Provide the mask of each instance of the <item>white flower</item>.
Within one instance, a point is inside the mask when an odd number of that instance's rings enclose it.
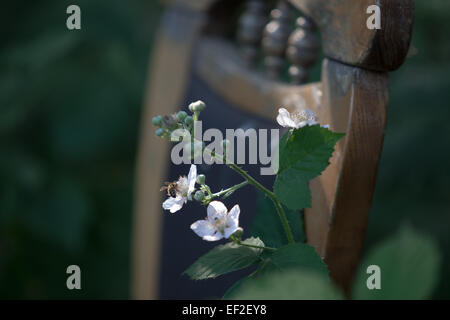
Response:
[[[208,241],[216,241],[224,238],[228,238],[239,229],[239,218],[240,210],[239,205],[235,205],[229,212],[223,203],[219,201],[212,201],[207,208],[207,217],[203,220],[197,221],[191,225],[191,229],[199,236]]]
[[[303,110],[299,112],[288,113],[290,112],[284,108],[280,108],[278,111],[279,113],[277,117],[277,121],[281,126],[285,127],[289,127],[298,129],[303,127],[307,125],[313,125],[317,124],[316,119],[314,114],[311,110],[307,109]]]
[[[180,177],[173,185],[175,186],[172,187],[176,197],[170,197],[162,203],[162,207],[166,210],[170,210],[171,213],[174,213],[182,208],[183,204],[187,203],[187,200],[192,200],[192,194],[195,190],[195,185],[197,174],[197,170],[196,165],[191,165],[190,170],[187,177],[185,176]]]

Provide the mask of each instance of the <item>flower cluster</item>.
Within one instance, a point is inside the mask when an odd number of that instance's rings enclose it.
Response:
[[[167,115],[163,116],[159,115],[152,118],[152,123],[159,128],[154,133],[160,137],[170,137],[173,132],[179,129],[183,129],[191,131],[196,117],[203,111],[206,106],[203,101],[197,101],[190,104],[189,109],[193,114],[193,116],[188,115],[185,111],[180,111],[177,113],[171,115]]]
[[[235,205],[229,212],[223,203],[212,199],[219,197],[226,198],[238,189],[250,183],[249,178],[242,183],[216,193],[212,193],[210,189],[206,184],[204,175],[197,175],[197,169],[196,165],[192,164],[187,176],[181,176],[177,181],[171,182],[166,182],[165,186],[161,188],[161,191],[166,190],[168,197],[161,206],[172,213],[178,212],[189,201],[195,200],[207,206],[207,217],[203,220],[196,221],[191,225],[191,229],[199,236],[206,241],[216,241],[224,238],[229,239],[234,233],[239,238],[243,231],[239,226],[239,218],[240,210],[239,205]],[[156,135],[164,138],[169,137],[173,139],[172,134],[176,133],[176,129],[185,129],[192,133],[195,123],[198,119],[200,112],[204,110],[205,104],[200,100],[189,105],[189,110],[193,115],[189,115],[184,111],[180,111],[175,114],[167,116],[157,116],[153,118],[153,124],[159,128],[156,131]],[[307,109],[297,112],[290,113],[285,108],[280,108],[277,121],[281,126],[296,129],[309,125],[311,126],[317,124],[316,118],[313,112]],[[204,150],[204,143],[197,141],[193,141],[185,146],[193,148],[189,154],[195,154],[196,144],[201,145],[200,150]],[[196,189],[196,184],[200,185],[199,189]]]

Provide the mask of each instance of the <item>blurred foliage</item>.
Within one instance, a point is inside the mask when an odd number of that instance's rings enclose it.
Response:
[[[314,272],[310,270],[296,269],[292,269],[280,273],[276,273],[255,279],[249,281],[226,299],[247,300],[338,300],[343,299],[343,295],[332,283],[329,278],[319,273]]]
[[[431,297],[441,274],[440,265],[441,255],[435,241],[421,234],[406,224],[401,227],[398,232],[376,245],[360,263],[358,272],[351,298],[364,300],[381,299],[387,300],[400,299],[427,299]],[[320,258],[316,256],[320,263],[314,262],[301,261],[304,257],[313,258],[314,257],[294,252],[294,247],[302,245],[296,244],[283,247],[272,256],[272,262],[283,268],[273,268],[263,273],[252,274],[236,283],[226,292],[224,299],[298,299],[302,300],[329,299],[344,299],[342,291],[335,287],[327,275],[328,271]],[[374,265],[378,267],[379,289],[368,290],[367,283],[376,283],[371,275],[377,276],[372,271],[368,273],[368,267]],[[296,255],[299,259],[298,263],[294,263]],[[310,247],[313,253],[314,248]]]
[[[408,221],[419,231],[433,236],[444,256],[442,270],[450,270],[450,239],[448,231],[450,223],[450,127],[447,122],[450,117],[450,75],[450,26],[447,21],[450,17],[450,2],[445,0],[433,0],[425,1],[415,0],[415,24],[412,45],[417,53],[406,60],[405,64],[391,75],[390,103],[388,113],[388,122],[375,195],[373,208],[370,214],[365,251],[370,250],[373,244],[395,232],[403,221]],[[450,298],[450,273],[442,272],[434,298]]]
[[[129,294],[130,230],[132,218],[132,187],[138,127],[150,47],[161,9],[157,1],[134,0],[130,1],[20,1],[3,2],[0,14],[2,40],[0,54],[0,185],[0,298],[127,298]],[[79,264],[82,272],[82,290],[71,292],[65,288],[66,269],[69,264]],[[69,32],[66,27],[66,7],[71,4],[78,4],[81,9],[82,30]]]
[[[0,178],[0,298],[125,298],[129,295],[130,228],[131,224],[133,175],[140,111],[151,44],[161,8],[157,1],[136,0],[58,1],[43,0],[37,1],[16,0],[2,3],[0,14]],[[408,59],[403,67],[391,75],[391,98],[388,124],[373,209],[370,216],[365,251],[370,251],[374,244],[394,233],[405,219],[417,229],[435,237],[443,254],[443,270],[450,269],[450,239],[448,232],[450,221],[450,127],[447,122],[450,117],[450,46],[449,35],[450,2],[446,0],[416,0],[416,16],[413,44],[418,53]],[[82,271],[82,291],[69,292],[65,286],[66,274],[61,271],[71,264],[79,264]],[[75,3],[82,7],[82,30],[69,32],[65,25],[67,5]],[[450,274],[443,272],[434,298],[450,298]],[[318,79],[320,67],[316,65],[312,79]]]
[[[369,299],[427,299],[431,298],[442,273],[440,269],[441,259],[440,251],[437,245],[430,237],[419,234],[409,226],[405,225],[394,235],[376,245],[373,249],[369,251],[364,259],[360,263],[359,270],[354,285],[353,298],[366,300]],[[380,290],[368,290],[366,283],[372,272],[367,273],[368,267],[374,265],[378,266],[380,271]]]

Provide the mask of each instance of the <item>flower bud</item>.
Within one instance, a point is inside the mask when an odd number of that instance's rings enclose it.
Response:
[[[188,116],[184,119],[184,123],[189,126],[193,125],[194,121],[192,117],[190,116]]]
[[[194,102],[189,105],[189,110],[192,112],[200,112],[204,110],[206,106],[206,105],[203,101],[199,100],[195,102]]]
[[[197,176],[196,181],[198,184],[203,185],[205,184],[206,179],[205,175],[201,174]]]
[[[243,229],[240,227],[238,227],[234,233],[229,237],[232,238],[230,237],[237,239],[239,239],[239,241],[242,237],[243,233]]]
[[[163,117],[159,115],[154,117],[153,116],[152,121],[153,125],[157,126],[161,126],[163,118],[161,118]]]
[[[200,202],[204,200],[205,196],[203,192],[199,190],[195,193],[194,198],[195,200]]]
[[[179,128],[179,125],[177,120],[175,116],[173,115],[168,115],[163,117],[162,124],[163,127],[168,129],[171,131],[175,130],[175,129]]]
[[[183,122],[187,116],[187,113],[184,111],[179,111],[176,116],[177,119],[181,122]]]
[[[164,135],[165,132],[164,129],[160,128],[156,130],[155,135],[160,137]]]

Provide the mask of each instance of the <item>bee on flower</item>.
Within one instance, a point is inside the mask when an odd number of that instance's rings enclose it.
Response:
[[[188,200],[192,200],[192,195],[195,190],[195,186],[197,175],[197,170],[196,165],[191,165],[190,170],[187,177],[182,175],[177,181],[173,182],[166,182],[166,186],[164,186],[159,190],[162,191],[167,190],[168,198],[163,202],[162,207],[166,210],[168,210],[172,213],[179,211],[182,207]]]

